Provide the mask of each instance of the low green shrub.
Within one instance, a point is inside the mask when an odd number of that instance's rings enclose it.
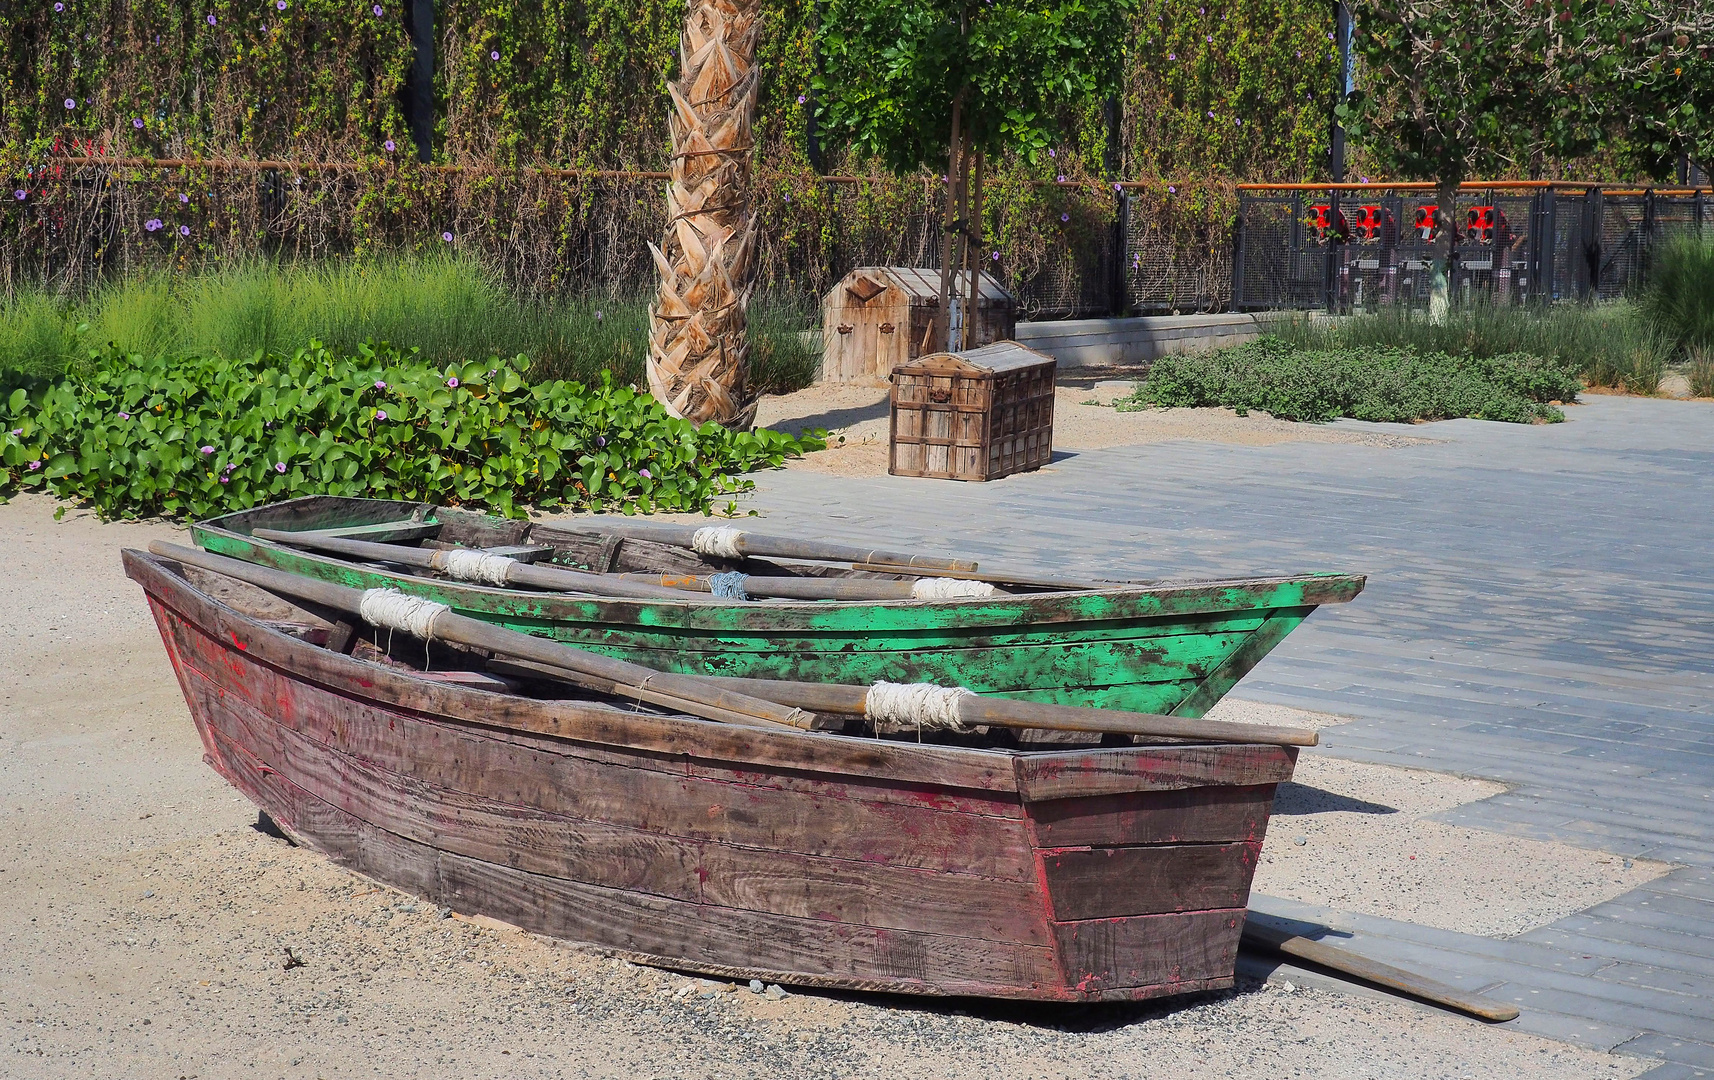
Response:
[[[1693,349],[1714,350],[1714,238],[1686,234],[1672,237],[1653,253],[1643,307],[1662,331],[1686,352]]]
[[[205,517],[304,494],[399,498],[494,509],[515,517],[523,507],[706,511],[711,500],[752,486],[738,475],[824,445],[813,435],[796,438],[773,431],[737,432],[669,417],[657,402],[603,375],[597,384],[526,381],[524,358],[436,366],[394,348],[361,346],[348,356],[315,343],[287,357],[262,352],[243,360],[100,353],[73,377],[9,393],[0,406],[0,496],[22,488],[86,502],[104,517]]]
[[[1673,342],[1637,304],[1618,302],[1593,305],[1561,304],[1548,307],[1474,305],[1452,311],[1443,322],[1432,322],[1424,312],[1399,307],[1333,320],[1298,317],[1279,324],[1276,334],[1301,346],[1321,350],[1404,348],[1425,355],[1439,353],[1485,359],[1527,352],[1587,379],[1590,385],[1652,394],[1674,350]]]
[[[1310,349],[1276,337],[1206,354],[1168,356],[1157,359],[1132,396],[1117,403],[1119,408],[1225,406],[1244,414],[1253,409],[1287,420],[1320,422],[1344,417],[1377,422],[1407,422],[1465,417],[1523,423],[1562,420],[1564,415],[1547,402],[1575,400],[1580,382],[1555,364],[1523,353],[1479,358],[1395,348]]]

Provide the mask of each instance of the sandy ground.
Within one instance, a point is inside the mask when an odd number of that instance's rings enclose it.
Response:
[[[1291,441],[1352,444],[1392,448],[1435,441],[1391,434],[1283,421],[1256,412],[1241,418],[1229,409],[1153,409],[1121,413],[1112,407],[1112,402],[1133,392],[1133,381],[1102,381],[1091,386],[1059,385],[1054,404],[1054,449],[1072,451],[1180,440],[1199,440],[1244,445],[1268,445]],[[884,475],[887,470],[887,447],[889,436],[888,383],[817,384],[789,395],[764,398],[758,411],[757,424],[789,431],[820,428],[830,432],[829,449],[790,463],[786,467],[850,476]]]
[[[56,524],[46,499],[26,498],[0,508],[0,547],[10,558],[0,587],[0,973],[0,1076],[21,1078],[448,1077],[622,1076],[627,1077],[1136,1077],[1631,1077],[1649,1063],[1568,1046],[1391,1001],[1258,984],[1149,1007],[1054,1008],[797,993],[775,997],[688,979],[451,916],[255,831],[253,809],[209,771],[140,595],[119,571],[118,548],[182,534],[163,524],[101,524],[75,511]],[[1504,932],[1623,890],[1628,879],[1590,853],[1440,827],[1423,815],[1491,792],[1491,784],[1351,764],[1307,753],[1296,784],[1283,790],[1258,889],[1317,903],[1427,921],[1436,907],[1461,909],[1491,932]],[[1337,722],[1232,702],[1226,718]],[[1553,893],[1555,901],[1482,907],[1483,891]],[[1444,858],[1439,873],[1414,876],[1395,851]],[[1580,858],[1600,871],[1549,871],[1552,858]]]

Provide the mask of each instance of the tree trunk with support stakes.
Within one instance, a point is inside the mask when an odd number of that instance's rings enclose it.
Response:
[[[936,323],[936,336],[940,347],[950,350],[957,347],[951,336],[954,326],[953,307],[956,302],[955,288],[956,258],[960,249],[957,240],[957,232],[961,225],[958,208],[961,192],[962,149],[960,143],[960,124],[963,95],[962,89],[953,99],[949,148],[949,156],[944,188],[945,200],[941,253],[940,308]]]
[[[681,76],[668,87],[671,98],[672,177],[668,189],[668,221],[660,247],[650,246],[662,278],[659,293],[650,310],[650,347],[646,365],[650,390],[673,416],[740,429],[751,427],[757,405],[748,386],[747,304],[751,294],[756,222],[751,196],[752,124],[758,85],[755,51],[761,26],[759,0],[690,0],[681,42]]]
[[[1443,180],[1437,185],[1437,201],[1436,220],[1440,230],[1436,237],[1434,267],[1431,273],[1431,284],[1429,304],[1430,322],[1437,324],[1443,323],[1448,319],[1451,303],[1451,287],[1457,232],[1457,224],[1454,217],[1458,181]]]

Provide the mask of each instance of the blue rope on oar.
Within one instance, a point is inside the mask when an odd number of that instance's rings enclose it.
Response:
[[[746,574],[736,571],[711,574],[708,579],[710,589],[713,595],[720,598],[742,601],[748,601],[750,598],[745,589]]]

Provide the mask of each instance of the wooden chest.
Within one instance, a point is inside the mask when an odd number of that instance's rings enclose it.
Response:
[[[931,331],[940,313],[939,270],[908,267],[862,267],[852,271],[823,298],[823,381],[840,382],[884,379],[900,363],[940,349]],[[1016,300],[991,274],[981,275],[972,333],[974,346],[1011,338],[1015,332]],[[960,289],[968,289],[968,276],[962,276]]]
[[[956,353],[933,353],[892,368],[890,474],[981,481],[1039,468],[1051,459],[1056,360],[1010,340]]]

